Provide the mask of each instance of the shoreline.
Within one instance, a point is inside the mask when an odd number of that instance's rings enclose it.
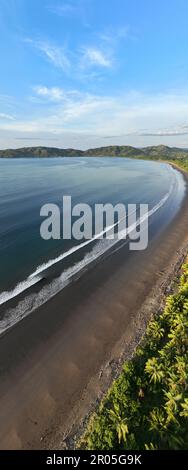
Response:
[[[121,364],[134,353],[135,348],[142,336],[147,322],[152,314],[163,300],[170,281],[176,275],[184,257],[188,251],[188,201],[186,188],[186,194],[180,210],[168,227],[151,243],[147,251],[143,253],[134,253],[124,264],[125,249],[123,248],[83,275],[76,283],[71,285],[14,327],[0,342],[0,374],[2,378],[0,386],[0,417],[1,421],[0,436],[0,448],[7,449],[45,448],[50,449],[75,448],[75,437],[79,436],[89,416],[121,368]],[[182,172],[188,183],[188,174],[178,167],[178,171]]]

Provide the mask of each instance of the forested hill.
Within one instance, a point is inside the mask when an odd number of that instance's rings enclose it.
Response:
[[[26,158],[37,157],[46,158],[50,157],[79,156],[107,156],[120,157],[143,158],[155,159],[174,160],[179,160],[183,161],[188,162],[188,149],[184,149],[160,145],[158,146],[154,146],[142,148],[135,148],[131,146],[109,146],[89,149],[84,151],[75,149],[63,149],[52,147],[28,147],[16,149],[12,149],[0,150],[0,158]]]
[[[84,154],[84,152],[80,150],[70,149],[63,149],[52,147],[43,147],[39,146],[41,147],[25,147],[16,149],[12,149],[0,150],[0,158],[24,158],[41,157],[45,158],[52,157],[76,156],[79,156]]]

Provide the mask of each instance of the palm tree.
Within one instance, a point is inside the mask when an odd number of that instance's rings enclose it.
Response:
[[[164,373],[162,365],[156,357],[155,357],[148,359],[145,366],[145,370],[147,374],[148,374],[150,378],[150,382],[153,382],[154,384],[159,383],[163,380],[164,376]]]
[[[128,428],[128,427],[126,423],[126,419],[124,417],[124,420],[121,416],[119,408],[115,403],[114,405],[114,410],[112,409],[109,410],[109,416],[114,425],[115,425],[118,437],[119,444],[120,444],[122,440],[125,444],[127,440]]]
[[[180,412],[180,416],[187,418],[188,418],[188,398],[185,398],[183,403],[181,403],[181,407],[183,408],[183,411]]]

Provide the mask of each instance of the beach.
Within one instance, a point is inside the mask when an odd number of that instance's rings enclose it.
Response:
[[[143,334],[147,321],[154,311],[158,310],[163,303],[164,295],[170,292],[170,284],[176,275],[188,249],[188,199],[187,190],[181,208],[170,224],[153,237],[146,251],[129,253],[128,246],[122,247],[82,274],[79,278],[9,330],[0,339],[0,449],[53,449],[74,448],[75,439],[83,430],[86,420],[120,369],[123,361],[132,355]],[[188,180],[184,172],[184,177]]]

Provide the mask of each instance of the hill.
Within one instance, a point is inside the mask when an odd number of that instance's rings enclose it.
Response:
[[[104,147],[101,147],[97,148],[89,149],[84,153],[91,156],[120,156],[131,157],[144,156],[144,152],[143,149],[139,149],[131,146],[108,146]]]
[[[12,149],[0,150],[0,158],[31,158],[35,157],[36,158],[40,157],[43,158],[55,157],[74,156],[79,156],[83,154],[84,154],[84,152],[80,150],[70,149],[62,149],[54,147],[25,147],[17,149]]]

